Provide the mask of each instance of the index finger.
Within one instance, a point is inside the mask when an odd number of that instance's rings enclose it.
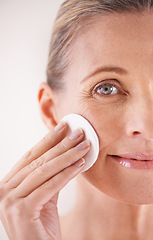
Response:
[[[28,151],[24,154],[22,158],[18,161],[8,174],[6,175],[2,181],[3,182],[8,182],[12,177],[16,175],[16,173],[29,164],[34,160],[38,158],[50,149],[56,145],[66,136],[67,125],[68,124],[64,122],[60,122],[57,126],[59,127],[51,131],[42,139]],[[55,130],[60,129],[57,131]]]

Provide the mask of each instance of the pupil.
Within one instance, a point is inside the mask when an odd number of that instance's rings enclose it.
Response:
[[[106,87],[106,86],[102,88],[103,93],[106,95],[106,94],[110,94],[113,90],[112,86],[107,87],[109,86]]]

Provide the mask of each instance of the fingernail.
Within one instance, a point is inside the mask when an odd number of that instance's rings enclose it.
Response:
[[[60,130],[65,126],[65,122],[63,121],[61,121],[54,129],[55,133],[56,132]]]
[[[79,128],[80,129],[77,129],[70,134],[69,138],[70,140],[74,140],[81,136],[83,134],[83,130]]]
[[[85,163],[85,162],[84,158],[82,158],[73,164],[76,165],[74,166],[80,167],[84,165]]]
[[[82,142],[75,147],[75,149],[80,150],[82,150],[86,148],[90,147],[90,141],[88,140],[86,140]]]

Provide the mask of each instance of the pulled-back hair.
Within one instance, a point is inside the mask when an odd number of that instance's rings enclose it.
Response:
[[[68,57],[71,44],[73,40],[78,33],[81,26],[85,19],[89,19],[91,17],[99,14],[104,15],[114,13],[120,13],[127,12],[136,13],[140,13],[146,10],[149,11],[153,10],[153,0],[66,0],[61,6],[54,24],[50,45],[47,70],[46,72],[47,74],[47,81],[51,88],[57,91],[63,88],[64,84],[61,80],[69,65],[69,61]]]

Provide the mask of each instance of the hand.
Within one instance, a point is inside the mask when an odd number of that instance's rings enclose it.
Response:
[[[83,131],[78,134],[74,134],[70,140],[66,135],[67,129],[67,123],[61,123],[59,127],[49,133],[29,151],[21,159],[9,173],[0,183],[0,218],[10,240],[61,240],[59,219],[57,207],[57,203],[59,191],[73,178],[79,173],[80,173],[84,166],[84,160],[82,157],[90,150],[90,142],[87,140],[83,141],[84,135]]]

